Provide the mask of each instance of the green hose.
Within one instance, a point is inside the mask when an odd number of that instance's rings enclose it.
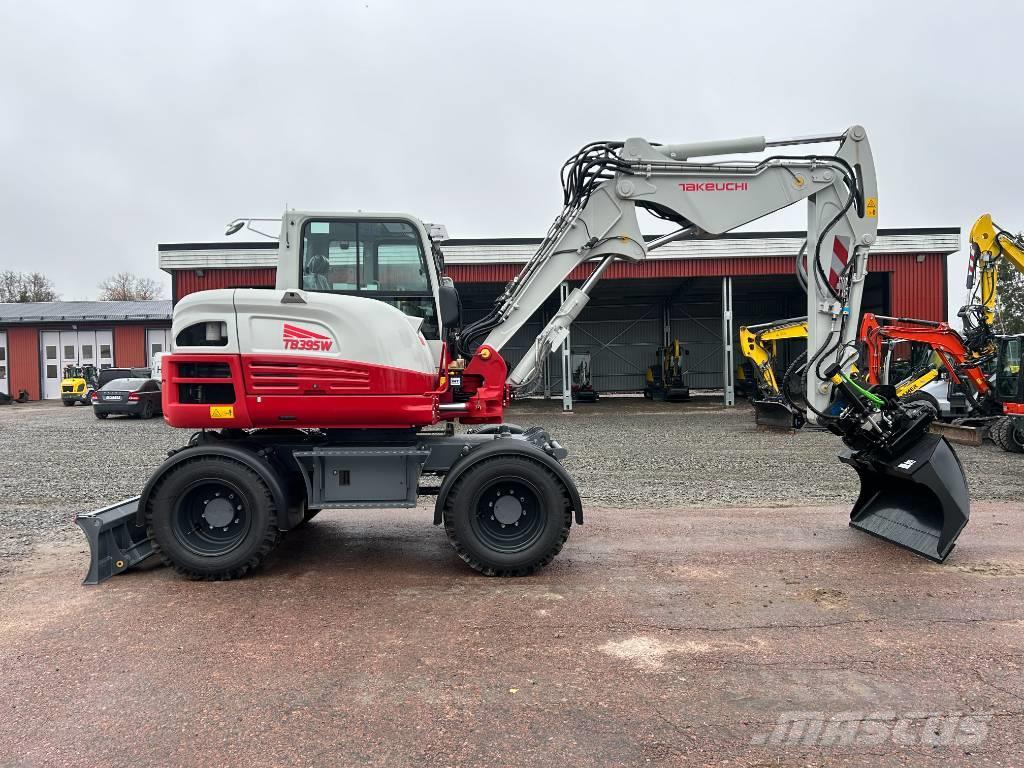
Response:
[[[840,374],[845,382],[851,386],[857,393],[878,407],[882,407],[887,403],[884,399],[878,396],[859,385],[857,382],[844,374]]]

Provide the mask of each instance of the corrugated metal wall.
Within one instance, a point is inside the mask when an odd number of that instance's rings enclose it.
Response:
[[[757,257],[702,259],[655,259],[638,263],[615,263],[607,271],[598,289],[618,279],[625,290],[616,297],[596,295],[572,327],[571,345],[574,352],[590,352],[596,389],[603,392],[640,391],[644,386],[644,371],[655,362],[655,353],[664,338],[663,303],[681,285],[689,286],[678,299],[671,299],[669,339],[679,338],[688,352],[685,361],[689,386],[698,389],[722,388],[721,276],[737,277],[734,289],[735,327],[803,314],[802,300],[789,280],[793,272],[793,259],[788,256]],[[872,254],[870,265],[877,306],[865,304],[865,309],[940,321],[946,317],[945,256],[940,254]],[[466,311],[468,321],[480,316],[504,283],[519,273],[522,264],[449,264],[448,275],[476,293],[476,308]],[[276,273],[273,268],[206,270],[201,279],[192,271],[178,272],[174,280],[176,299],[199,290],[228,287],[273,287]],[[543,312],[522,327],[502,353],[511,368],[521,359],[559,302],[553,296]],[[548,362],[550,387],[557,393],[561,386],[560,354],[554,354]],[[574,270],[569,281],[584,280],[594,268],[589,263]],[[789,361],[789,350],[784,346],[779,349],[781,365]],[[647,280],[646,288],[634,287]]]
[[[276,269],[272,268],[245,268],[190,270],[176,271],[173,276],[173,290],[172,295],[175,301],[189,294],[200,291],[222,288],[258,288],[275,287]],[[198,276],[199,271],[203,272],[202,277]]]
[[[127,325],[125,326],[116,326],[113,333],[114,337],[114,358],[116,367],[145,367],[147,363],[145,348],[146,343],[145,336],[145,330],[144,326]]]
[[[8,327],[6,330],[7,336],[8,362],[10,394],[15,397],[21,389],[27,390],[31,400],[40,400],[40,376],[39,339],[38,330],[34,327]]]

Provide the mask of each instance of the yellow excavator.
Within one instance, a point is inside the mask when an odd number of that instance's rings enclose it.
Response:
[[[1022,336],[997,338],[994,329],[998,299],[998,275],[1000,263],[1005,261],[1024,275],[1024,235],[1011,233],[994,223],[991,214],[985,213],[976,220],[970,231],[970,259],[968,268],[967,287],[971,292],[968,304],[958,312],[964,323],[964,335],[969,349],[978,357],[999,357],[996,390],[1004,415],[990,425],[988,434],[997,445],[1007,451],[1024,453],[1024,384],[1020,371]]]
[[[744,326],[739,329],[740,352],[752,363],[760,396],[752,400],[755,412],[755,423],[760,426],[788,429],[799,428],[804,425],[800,410],[791,400],[791,396],[780,387],[774,366],[778,356],[778,341],[806,339],[808,334],[807,317],[797,317],[751,326]],[[896,385],[896,396],[902,398],[911,395],[939,376],[938,369],[926,365],[922,370],[916,371]],[[801,365],[805,357],[804,353],[795,360],[793,365]],[[786,373],[782,381],[794,380]],[[851,375],[856,376],[856,366],[851,369]]]
[[[993,222],[991,214],[980,215],[972,227],[970,234],[971,251],[968,272],[967,286],[972,292],[968,306],[976,305],[983,308],[985,321],[990,326],[994,323],[998,294],[998,269],[1000,261],[1004,260],[1024,274],[1024,235],[1019,234],[1015,235],[1003,229]]]

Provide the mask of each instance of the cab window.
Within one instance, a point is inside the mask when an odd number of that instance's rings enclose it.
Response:
[[[389,220],[314,219],[305,222],[302,233],[301,284],[304,290],[368,296],[391,304],[406,314],[424,319],[421,330],[426,338],[439,339],[438,319],[426,260],[418,230],[407,221]]]
[[[310,220],[304,224],[302,252],[302,281],[304,289],[348,293],[432,293],[425,258],[417,230],[407,222],[393,221]]]

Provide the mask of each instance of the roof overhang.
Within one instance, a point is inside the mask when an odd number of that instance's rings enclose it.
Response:
[[[681,241],[670,243],[650,253],[647,259],[704,259],[796,256],[805,240],[803,233],[793,232],[773,233],[734,233],[719,238]],[[255,243],[199,243],[163,244],[158,247],[160,269],[171,273],[179,270],[277,267],[276,243]],[[440,243],[447,264],[482,264],[523,263],[533,256],[541,240],[530,238],[507,238],[503,239],[455,239]],[[947,255],[961,249],[960,231],[959,227],[881,230],[872,251],[877,253],[898,254],[914,254],[927,253]]]

